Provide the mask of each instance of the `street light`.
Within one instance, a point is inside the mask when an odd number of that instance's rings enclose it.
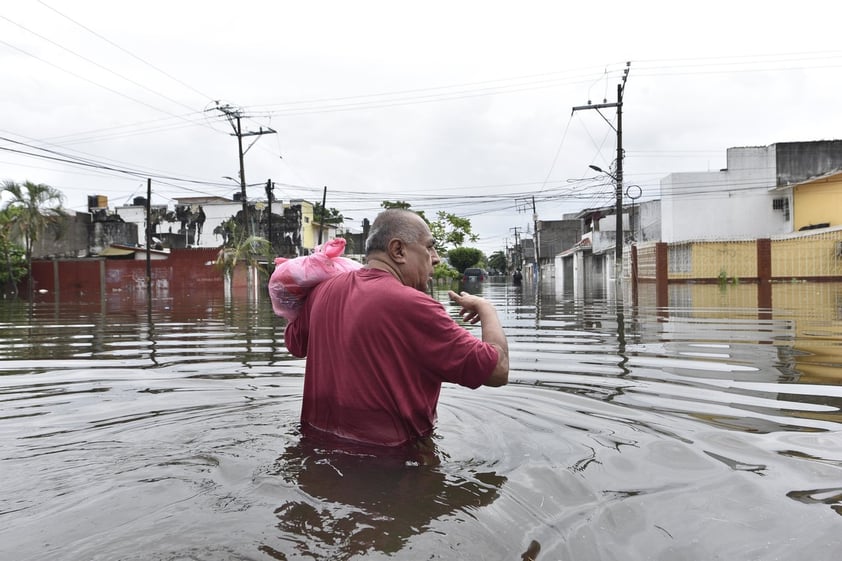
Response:
[[[609,176],[615,181],[616,185],[615,191],[616,195],[615,213],[616,217],[615,248],[615,282],[620,283],[622,271],[623,249],[623,223],[622,219],[623,197],[621,164],[618,163],[618,171],[617,175],[612,174],[595,165],[588,166],[595,171]]]

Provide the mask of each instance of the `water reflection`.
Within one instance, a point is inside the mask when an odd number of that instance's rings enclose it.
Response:
[[[285,450],[272,473],[279,476],[305,494],[278,507],[275,511],[281,533],[279,544],[293,543],[299,555],[316,558],[347,559],[374,551],[392,555],[404,549],[409,538],[429,530],[432,522],[449,517],[454,523],[470,519],[472,511],[486,506],[496,499],[506,478],[489,471],[478,471],[473,465],[448,473],[438,465],[430,465],[410,451],[395,451],[386,455],[382,449],[366,451],[329,447],[305,437]],[[286,553],[267,543],[260,550],[277,559],[287,559]],[[427,459],[438,454],[431,448],[423,453]]]
[[[636,306],[591,293],[581,300],[526,281],[519,286],[492,280],[473,288],[495,303],[510,341],[511,384],[495,390],[443,387],[433,448],[428,456],[389,457],[314,443],[298,433],[304,362],[285,353],[282,320],[273,315],[267,300],[228,300],[213,294],[134,301],[115,296],[93,302],[25,305],[0,302],[0,469],[5,479],[0,496],[0,559],[86,561],[92,559],[148,560],[311,559],[671,559],[836,559],[842,547],[842,331],[839,283],[773,285],[773,309],[757,310],[751,286],[685,286],[674,289],[669,308],[649,307],[644,289]],[[434,293],[454,315],[443,287]]]

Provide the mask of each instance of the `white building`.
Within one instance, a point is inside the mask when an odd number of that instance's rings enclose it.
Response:
[[[727,168],[719,171],[707,172],[673,173],[661,180],[661,234],[663,242],[673,242],[689,240],[750,239],[792,232],[792,219],[789,210],[792,206],[791,192],[774,190],[778,184],[778,145],[756,147],[736,147],[727,149]]]
[[[194,229],[183,228],[180,220],[164,220],[157,226],[157,232],[161,237],[165,237],[172,241],[179,235],[184,236],[184,240],[171,245],[182,247],[219,247],[223,245],[224,239],[220,232],[220,226],[226,221],[242,211],[242,202],[220,197],[206,196],[208,197],[190,197],[176,199],[175,204],[176,209],[180,206],[187,206],[192,213],[196,214],[200,212],[204,214],[204,221]],[[121,206],[115,208],[115,212],[125,221],[137,224],[140,241],[145,239],[146,222],[145,217],[145,206],[140,200],[136,200],[139,204]],[[165,205],[152,205],[152,212],[166,213],[168,209]]]

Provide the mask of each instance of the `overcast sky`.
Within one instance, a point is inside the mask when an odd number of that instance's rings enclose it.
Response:
[[[0,179],[51,184],[65,194],[67,208],[86,211],[87,195],[106,194],[114,207],[146,194],[146,177],[152,177],[153,204],[171,203],[178,197],[202,195],[233,196],[239,167],[236,137],[216,104],[240,109],[244,133],[272,129],[277,133],[245,137],[245,167],[250,199],[265,198],[263,184],[273,179],[277,198],[319,200],[327,187],[327,206],[339,209],[357,230],[362,219],[375,217],[382,200],[402,200],[432,216],[440,209],[471,218],[484,252],[500,249],[531,230],[533,196],[540,220],[560,219],[563,213],[614,203],[612,181],[590,170],[589,163],[609,170],[616,156],[615,109],[572,111],[588,103],[614,102],[627,60],[630,64],[623,105],[624,183],[641,187],[643,199],[658,198],[658,181],[669,173],[721,169],[728,147],[842,138],[842,48],[838,47],[838,8],[826,1],[590,2],[536,1],[207,1],[19,0],[0,7]]]

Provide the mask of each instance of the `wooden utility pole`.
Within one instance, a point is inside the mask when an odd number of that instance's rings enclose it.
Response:
[[[617,137],[616,171],[613,175],[608,173],[615,181],[615,212],[616,216],[615,251],[615,282],[619,284],[621,282],[623,266],[623,223],[622,219],[623,209],[623,155],[622,132],[622,114],[624,87],[628,76],[630,63],[628,62],[623,74],[621,83],[617,85],[617,102],[613,103],[591,104],[573,107],[573,111],[589,109],[596,109],[606,122],[615,130]],[[617,124],[616,128],[598,110],[604,108],[616,108],[617,116]]]
[[[275,134],[276,131],[268,127],[265,129],[261,126],[258,131],[246,132],[242,132],[242,127],[241,120],[244,116],[240,110],[234,108],[229,105],[217,105],[213,109],[218,110],[226,116],[234,131],[231,135],[237,137],[238,143],[239,175],[241,191],[240,196],[242,201],[243,223],[249,235],[253,233],[248,214],[248,207],[246,187],[247,188],[244,165],[244,156],[257,139],[244,150],[242,141],[243,137],[252,136],[260,136],[266,134]]]

